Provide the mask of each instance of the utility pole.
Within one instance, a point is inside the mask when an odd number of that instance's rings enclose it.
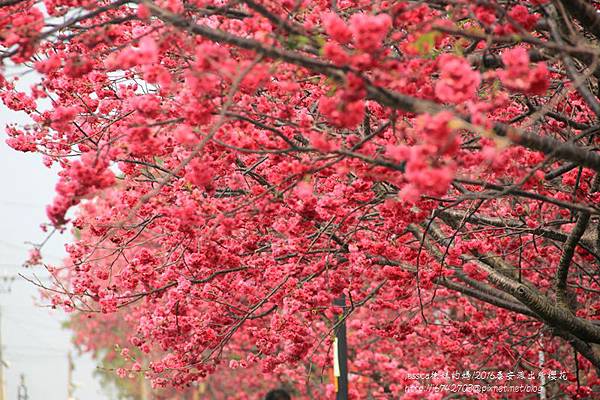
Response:
[[[21,373],[20,378],[20,384],[18,387],[18,400],[29,400],[27,388],[25,384],[25,375]]]
[[[4,368],[8,366],[4,358],[3,347],[4,347],[2,337],[2,309],[0,304],[0,400],[6,400],[6,395],[5,388],[6,384],[5,379]],[[8,273],[5,269],[0,276],[0,293],[10,293],[12,283],[16,280],[16,276]]]
[[[5,381],[4,370],[5,362],[3,352],[2,329],[2,323],[1,325],[2,317],[2,309],[0,305],[0,400],[5,400]]]
[[[67,355],[68,366],[67,385],[67,400],[75,400],[74,396],[74,392],[75,386],[73,382],[73,377],[74,365],[71,352],[69,351]]]
[[[344,319],[335,330],[334,353],[334,375],[336,380],[335,384],[336,390],[336,400],[348,400],[348,369],[347,365],[348,359],[348,353],[346,327],[346,323]],[[346,312],[346,302],[345,295],[343,295],[334,301],[334,305],[340,306],[342,311],[339,315],[340,318],[343,318]]]
[[[145,378],[144,374],[140,373],[137,378],[139,380],[140,390],[140,400],[149,400],[149,389],[147,380]]]

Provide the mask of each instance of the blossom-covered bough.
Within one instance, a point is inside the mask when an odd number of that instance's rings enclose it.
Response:
[[[546,395],[595,396],[600,366],[600,177],[599,137],[600,21],[596,2],[584,0],[474,1],[167,0],[149,1],[8,0],[0,3],[0,34],[4,71],[0,95],[6,107],[29,114],[32,124],[8,127],[8,144],[19,151],[43,153],[46,166],[57,164],[61,169],[56,197],[48,208],[49,228],[75,232],[65,265],[47,266],[54,276],[52,303],[78,312],[79,341],[92,348],[120,341],[103,322],[131,328],[127,345],[142,353],[126,350],[123,373],[142,371],[157,386],[183,386],[210,378],[224,398],[244,398],[278,380],[292,384],[300,397],[326,399],[334,388],[326,379],[331,362],[332,332],[342,319],[348,324],[350,388],[353,398],[441,398],[438,392],[405,392],[417,373],[492,370],[504,373],[466,383],[509,385],[526,382],[516,371],[538,374],[563,371],[566,379],[541,378]],[[39,78],[29,91],[19,90],[11,71],[16,64],[36,71]],[[348,304],[344,314],[332,301],[343,294]],[[489,393],[480,396],[524,398],[522,393]],[[450,383],[441,373],[431,383]]]

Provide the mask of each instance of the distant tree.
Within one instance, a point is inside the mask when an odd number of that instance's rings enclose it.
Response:
[[[294,385],[284,375],[275,373],[262,374],[261,379],[256,379],[256,372],[248,368],[229,368],[228,364],[220,368],[212,375],[198,383],[181,388],[167,387],[152,387],[142,374],[136,371],[139,365],[143,372],[149,361],[165,355],[157,350],[150,351],[145,346],[143,351],[135,347],[130,347],[127,341],[128,334],[134,326],[133,322],[117,313],[91,315],[87,313],[74,312],[66,326],[74,332],[74,343],[80,351],[90,354],[98,363],[98,368],[95,372],[103,388],[111,399],[158,400],[182,400],[209,399],[261,399],[270,388],[282,385],[290,387]]]

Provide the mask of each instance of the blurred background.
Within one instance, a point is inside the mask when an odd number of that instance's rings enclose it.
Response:
[[[22,264],[27,260],[29,251],[34,247],[29,243],[41,243],[47,236],[39,227],[46,222],[45,206],[52,201],[57,180],[56,172],[45,167],[42,163],[41,156],[16,152],[5,144],[4,126],[10,123],[27,123],[25,113],[10,111],[0,105],[1,128],[0,143],[0,162],[2,182],[0,194],[0,308],[2,363],[4,375],[5,398],[0,400],[39,400],[91,400],[114,399],[109,390],[102,388],[96,372],[98,363],[88,355],[80,355],[71,342],[71,333],[64,325],[68,316],[61,311],[45,307],[45,301],[41,300],[39,288],[17,275],[20,273],[29,277],[38,276],[42,282],[48,283],[48,276],[43,267],[24,268]],[[59,264],[64,256],[64,244],[69,238],[69,233],[53,235],[41,250],[44,262]],[[22,80],[23,86],[29,86],[35,77],[30,75]]]

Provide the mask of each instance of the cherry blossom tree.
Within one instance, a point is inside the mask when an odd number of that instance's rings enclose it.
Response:
[[[440,398],[449,392],[406,391],[408,385],[424,382],[415,375],[435,371],[427,383],[524,384],[532,375],[548,396],[595,397],[599,393],[600,343],[600,178],[599,136],[600,20],[597,2],[585,0],[432,0],[428,1],[304,0],[42,0],[5,0],[0,2],[3,69],[0,96],[8,108],[29,114],[31,124],[7,126],[8,144],[16,150],[43,154],[45,166],[59,165],[60,177],[44,229],[74,232],[65,265],[46,265],[56,283],[49,289],[53,305],[78,312],[80,341],[93,345],[101,339],[103,320],[128,328],[128,337],[120,342],[124,364],[119,375],[143,374],[156,386],[183,387],[212,379],[237,383],[234,392],[214,396],[245,399],[262,389],[262,382],[287,382],[299,398],[331,398],[334,386],[327,377],[332,361],[332,333],[344,320],[348,327],[351,398]],[[32,70],[41,78],[28,90],[19,90],[13,68]],[[480,398],[525,398],[523,393],[486,392]],[[493,375],[469,376],[468,371],[493,371]],[[147,365],[130,355],[143,352]],[[346,308],[333,305],[343,295]]]

